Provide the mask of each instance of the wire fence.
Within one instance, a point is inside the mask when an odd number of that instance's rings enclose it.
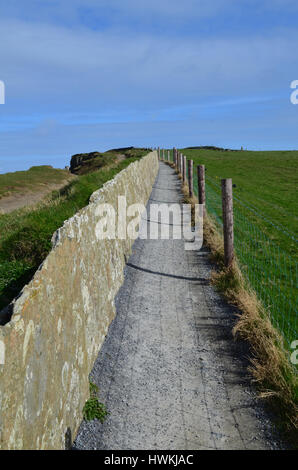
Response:
[[[290,350],[292,342],[298,340],[297,321],[298,317],[297,306],[298,302],[297,275],[297,259],[282,249],[261,229],[265,222],[273,229],[283,232],[283,236],[289,237],[293,241],[297,241],[294,234],[276,224],[255,208],[234,195],[233,199],[234,211],[234,249],[242,272],[247,282],[253,289],[269,314],[271,322],[283,335],[286,347]],[[207,213],[212,216],[217,225],[219,230],[222,230],[223,223],[222,218],[222,209],[221,186],[215,178],[206,175],[206,205]],[[194,173],[194,192],[198,197],[198,186],[196,170]]]

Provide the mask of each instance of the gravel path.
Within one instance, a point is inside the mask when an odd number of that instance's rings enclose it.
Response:
[[[209,283],[211,268],[206,250],[185,252],[183,240],[137,240],[134,245],[133,252],[127,265],[125,281],[116,299],[117,315],[110,327],[108,335],[95,363],[91,376],[100,389],[100,401],[105,403],[110,413],[104,424],[96,421],[82,423],[73,449],[193,449],[271,449],[281,447],[271,436],[271,424],[249,383],[244,357],[247,352],[242,344],[235,343],[232,338],[231,330],[235,317],[235,312],[225,304]],[[180,184],[173,170],[162,163],[149,202],[181,202]]]

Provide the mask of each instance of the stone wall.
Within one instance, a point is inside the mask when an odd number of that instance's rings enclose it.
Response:
[[[157,152],[152,152],[141,160],[131,164],[91,196],[89,204],[66,222],[53,236],[53,248],[31,282],[23,290],[11,307],[13,313],[10,321],[0,328],[0,449],[65,449],[65,437],[71,433],[73,439],[82,419],[82,409],[89,394],[89,384],[88,375],[99,351],[111,322],[115,315],[114,298],[123,281],[123,268],[131,250],[133,240],[97,240],[95,229],[99,219],[95,212],[101,203],[110,203],[117,209],[118,195],[125,195],[129,204],[147,202],[158,170]]]

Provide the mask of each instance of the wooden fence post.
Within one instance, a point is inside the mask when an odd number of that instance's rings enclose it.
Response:
[[[188,179],[189,193],[189,197],[192,198],[193,196],[193,160],[188,160]]]
[[[198,188],[199,204],[201,204],[205,205],[206,201],[205,188],[205,166],[203,165],[198,165],[197,168]]]
[[[231,178],[227,179],[221,179],[222,195],[222,208],[223,222],[224,244],[224,261],[226,267],[230,267],[234,258],[234,239],[233,216],[233,202],[232,183],[232,179]]]
[[[167,161],[170,162],[170,152],[168,149],[167,156]]]
[[[160,161],[160,147],[158,147],[158,158]]]
[[[187,179],[186,170],[186,156],[183,155],[183,183],[185,184]]]
[[[173,163],[175,167],[176,164],[176,149],[174,146],[173,151]]]

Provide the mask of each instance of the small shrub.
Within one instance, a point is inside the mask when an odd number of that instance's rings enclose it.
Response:
[[[89,384],[90,398],[86,402],[83,408],[83,416],[86,421],[90,421],[96,419],[98,419],[102,423],[104,422],[108,414],[106,407],[103,403],[100,403],[97,397],[98,389],[95,383],[90,382]]]

